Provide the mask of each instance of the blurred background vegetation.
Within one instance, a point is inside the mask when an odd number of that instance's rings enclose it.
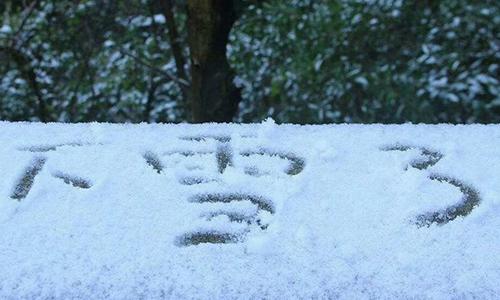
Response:
[[[285,0],[246,2],[230,33],[226,56],[235,74],[234,83],[241,91],[241,101],[232,121],[255,122],[269,116],[280,122],[310,123],[351,122],[363,123],[440,122],[460,123],[483,122],[500,122],[500,96],[499,73],[500,51],[500,0]],[[130,0],[124,1],[78,0],[5,0],[0,3],[0,120],[15,120],[80,122],[88,121],[127,122],[175,122],[190,121],[190,109],[183,91],[183,80],[189,80],[190,59],[181,60],[183,66],[179,70],[169,32],[163,0]],[[189,57],[187,18],[185,1],[173,1],[171,6],[178,36],[175,40],[184,57]]]

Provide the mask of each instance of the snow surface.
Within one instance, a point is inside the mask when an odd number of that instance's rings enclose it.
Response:
[[[41,299],[238,298],[333,298],[354,299],[377,298],[500,298],[500,126],[402,125],[351,125],[311,126],[277,125],[270,120],[261,124],[243,125],[184,125],[40,124],[0,122],[0,299]],[[461,216],[453,215],[468,202],[471,207]]]

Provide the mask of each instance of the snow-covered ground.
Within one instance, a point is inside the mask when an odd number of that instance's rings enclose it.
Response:
[[[500,298],[500,126],[402,125],[398,126],[360,125],[308,126],[279,125],[267,120],[259,125],[183,125],[37,124],[0,122],[0,299],[41,299],[238,298],[337,298],[352,299],[375,298]]]

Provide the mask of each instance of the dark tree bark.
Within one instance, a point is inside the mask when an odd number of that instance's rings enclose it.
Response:
[[[160,3],[162,10],[162,12],[165,18],[168,31],[168,35],[172,52],[176,66],[177,71],[177,75],[182,79],[188,81],[187,75],[185,71],[185,61],[184,57],[182,53],[182,43],[181,38],[178,32],[173,10],[172,0],[162,0]]]
[[[191,66],[191,78],[190,101],[192,112],[192,122],[231,122],[236,114],[241,97],[241,91],[233,84],[234,74],[229,65],[226,55],[226,48],[230,31],[237,17],[234,0],[187,0],[188,28],[188,41],[190,50]]]
[[[184,81],[189,82],[189,80],[185,68],[186,65],[184,56],[183,55],[183,48],[181,38],[179,33],[177,27],[174,15],[174,9],[173,5],[172,0],[161,0],[160,4],[162,12],[165,18],[168,31],[168,37],[170,42],[170,46],[173,54],[177,72],[177,76]],[[188,102],[189,87],[181,84],[180,87],[182,95],[184,102]]]

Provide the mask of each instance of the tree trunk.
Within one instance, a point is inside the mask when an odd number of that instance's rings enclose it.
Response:
[[[226,55],[226,48],[230,31],[237,18],[233,0],[187,0],[188,26],[188,39],[191,61],[191,85],[190,102],[192,110],[192,117],[194,122],[231,122],[237,111],[241,96],[240,90],[233,84],[234,74],[229,65]]]
[[[180,35],[178,31],[174,15],[174,8],[172,0],[161,0],[160,5],[163,14],[166,20],[166,24],[168,29],[168,35],[172,52],[173,54],[177,72],[177,76],[184,81],[189,82],[189,78],[188,77],[185,70],[185,59],[182,52],[183,47]],[[179,84],[181,91],[183,99],[185,105],[187,105],[189,92],[189,87],[183,84]]]

